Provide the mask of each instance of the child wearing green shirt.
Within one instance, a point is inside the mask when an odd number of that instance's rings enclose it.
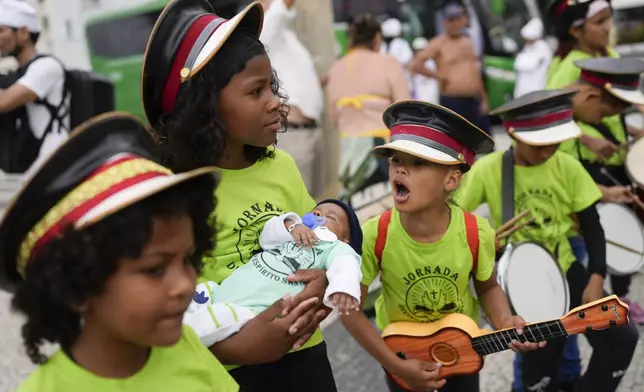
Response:
[[[174,392],[238,391],[239,387],[213,355],[202,345],[194,331],[182,325],[183,314],[190,303],[203,253],[209,246],[212,233],[206,221],[214,203],[211,194],[215,188],[214,168],[203,168],[177,175],[155,162],[156,147],[145,126],[129,115],[111,113],[96,118],[80,126],[30,179],[6,212],[0,228],[3,251],[0,255],[0,287],[14,292],[12,307],[27,318],[21,332],[27,354],[38,367],[20,387],[18,392],[86,392],[139,391]],[[40,349],[47,342],[61,346],[50,358]]]
[[[451,193],[458,187],[463,173],[468,171],[477,153],[487,153],[493,149],[493,141],[485,133],[456,113],[444,107],[421,102],[409,101],[394,104],[384,114],[384,121],[391,132],[390,143],[375,148],[376,153],[390,158],[389,176],[393,191],[394,209],[368,221],[363,227],[364,241],[362,259],[362,296],[366,296],[369,285],[381,274],[383,292],[376,305],[376,323],[381,330],[393,322],[407,321],[423,323],[432,322],[452,313],[464,314],[476,320],[479,312],[478,303],[470,292],[469,283],[472,276],[481,306],[497,328],[517,327],[520,332],[524,326],[523,318],[512,316],[506,297],[497,283],[494,271],[495,238],[487,220],[466,212],[448,201]],[[412,359],[401,359],[388,347],[363,313],[359,312],[341,316],[342,322],[351,334],[388,372],[402,379],[415,390],[467,391],[479,391],[479,374],[453,377],[447,380],[440,380],[437,364]],[[511,346],[517,350],[537,349],[537,343],[521,343],[514,341]],[[386,379],[391,391],[403,391],[388,375]]]
[[[568,281],[571,308],[596,300],[604,296],[603,286],[606,269],[606,247],[604,234],[595,205],[601,198],[601,193],[590,176],[579,162],[563,152],[557,151],[561,142],[580,137],[581,132],[573,119],[572,98],[578,92],[573,89],[534,92],[509,102],[494,111],[501,116],[504,126],[516,143],[509,151],[491,154],[480,159],[466,175],[456,198],[460,206],[470,211],[485,203],[489,206],[493,227],[499,227],[508,219],[524,210],[529,210],[535,219],[533,223],[513,233],[509,242],[531,241],[540,244],[555,256]],[[623,327],[590,332],[585,335],[593,347],[593,355],[586,373],[581,377],[575,390],[587,392],[611,392],[616,390],[624,373],[628,368],[638,340],[638,332],[633,323]],[[550,340],[545,349],[521,355],[521,391],[559,392],[559,366],[566,339]],[[567,239],[573,223],[571,214],[577,218],[588,250],[588,270],[577,260]],[[510,162],[513,173],[513,206],[502,199],[502,187],[508,179],[502,175],[506,162]],[[511,206],[510,215],[503,209]]]

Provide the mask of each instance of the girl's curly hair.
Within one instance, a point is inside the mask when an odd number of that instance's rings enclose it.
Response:
[[[77,308],[87,299],[101,294],[108,278],[116,271],[119,261],[125,258],[138,258],[151,237],[153,228],[153,217],[172,217],[186,213],[192,220],[196,251],[191,262],[199,272],[202,254],[213,246],[214,234],[208,223],[208,218],[215,206],[213,195],[216,180],[209,175],[185,182],[126,208],[82,230],[76,231],[70,228],[42,248],[28,264],[26,270],[27,279],[19,284],[12,300],[12,307],[26,316],[26,321],[22,328],[23,343],[27,353],[33,363],[41,364],[47,361],[47,357],[39,351],[45,342],[58,343],[65,351],[71,348],[81,332],[82,314]]]
[[[248,61],[259,55],[266,55],[265,48],[257,38],[242,29],[237,29],[229,38],[217,54],[199,73],[182,85],[173,113],[163,115],[155,130],[162,157],[163,163],[177,173],[205,166],[214,166],[218,164],[226,149],[227,130],[220,120],[218,110],[219,93],[231,80],[235,75],[244,70]],[[274,71],[270,86],[273,94],[283,102],[278,112],[285,127],[289,109],[286,96],[280,88],[280,83]],[[246,158],[251,162],[274,157],[274,149],[270,147],[261,147],[246,145],[244,151]]]

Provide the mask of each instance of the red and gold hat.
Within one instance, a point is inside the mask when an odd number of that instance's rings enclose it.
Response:
[[[505,128],[512,138],[528,145],[537,146],[555,145],[579,137],[582,133],[579,127],[573,119],[573,108],[572,98],[579,90],[569,88],[568,89],[548,90],[535,91],[508,102],[494,110],[490,115],[500,115]]]
[[[144,110],[149,123],[155,127],[161,114],[172,112],[182,83],[194,76],[212,59],[234,31],[238,28],[246,29],[249,33],[259,37],[263,23],[263,7],[257,2],[252,3],[230,20],[217,16],[208,0],[173,0],[164,9],[156,22],[149,39],[143,61],[141,91]]]
[[[644,61],[637,58],[618,58],[607,57],[603,58],[595,58],[575,61],[574,64],[581,69],[580,81],[603,89],[620,100],[629,104],[640,105],[644,105],[644,94],[640,88],[641,77],[644,72]]]
[[[213,175],[215,168],[207,167],[176,175],[157,162],[155,144],[146,127],[131,115],[123,113],[107,113],[82,124],[73,131],[69,139],[61,145],[29,180],[7,209],[0,225],[0,242],[3,246],[0,255],[0,288],[10,290],[14,284],[24,277],[26,265],[39,250],[69,226],[80,230],[148,197],[191,179],[205,175]]]
[[[381,155],[390,155],[392,150],[401,151],[437,163],[447,165],[454,165],[463,164],[469,167],[473,164],[476,155],[491,152],[494,146],[494,142],[487,134],[458,114],[442,106],[420,101],[401,101],[390,106],[383,115],[383,121],[390,130],[391,134],[389,143],[374,148],[374,153]]]

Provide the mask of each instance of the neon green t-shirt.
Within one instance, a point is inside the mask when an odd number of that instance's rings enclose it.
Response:
[[[558,67],[561,60],[562,59],[558,56],[554,56],[552,60],[548,69],[547,76],[547,80],[549,80],[556,71]]]
[[[514,216],[525,210],[529,210],[536,221],[512,234],[509,238],[511,242],[533,241],[541,244],[554,254],[558,247],[558,260],[563,271],[567,271],[575,259],[567,237],[574,223],[570,216],[587,208],[600,199],[602,195],[597,186],[579,161],[562,152],[557,151],[551,158],[541,165],[528,167],[515,165]],[[486,202],[489,206],[491,219],[495,228],[500,227],[502,218],[502,189],[501,180],[503,151],[499,151],[483,157],[477,161],[465,176],[455,196],[457,204],[470,212]]]
[[[592,162],[598,162],[597,155],[585,145],[577,139],[573,139],[562,143],[559,150],[566,153],[579,160],[584,160]],[[601,121],[608,126],[608,128],[619,143],[623,145],[627,142],[627,137],[622,124],[620,115],[605,118]],[[627,150],[621,148],[618,152],[613,154],[606,162],[608,165],[623,166],[625,162]],[[590,136],[604,139],[605,138],[594,126],[578,121],[577,124],[583,133]]]
[[[554,89],[567,87],[579,80],[582,71],[574,65],[575,61],[593,58],[592,56],[584,52],[577,50],[572,50],[564,59],[560,61],[556,69],[548,75],[547,89]],[[577,159],[582,159],[590,161],[597,161],[597,155],[577,140],[569,140],[561,144],[560,150],[575,157]],[[606,117],[602,121],[620,143],[624,143],[626,136],[620,115]],[[604,138],[599,131],[590,125],[578,121],[577,123],[585,134],[593,137]],[[618,153],[614,154],[605,162],[610,165],[623,165],[627,151],[623,150]],[[618,58],[619,54],[611,48],[608,48],[608,53],[610,57]]]
[[[126,379],[110,379],[97,376],[79,366],[62,351],[57,351],[46,364],[39,367],[19,388],[17,392],[132,392],[152,391],[157,392],[239,392],[239,386],[212,354],[203,345],[193,330],[184,326],[183,335],[176,345],[163,348],[152,348],[148,361],[138,373]]]
[[[376,304],[376,324],[382,329],[392,322],[406,321],[421,322],[431,322],[453,313],[461,313],[478,320],[477,301],[473,298],[469,289],[470,272],[473,266],[473,259],[467,242],[465,223],[463,212],[459,207],[451,205],[451,219],[447,231],[439,241],[432,243],[418,243],[409,236],[402,225],[399,213],[395,208],[392,212],[386,243],[382,256],[382,272],[378,266],[378,262],[375,256],[375,245],[378,232],[378,217],[372,218],[363,225],[362,284],[367,286],[371,284],[381,271],[382,293]],[[494,233],[486,219],[477,216],[479,235],[479,259],[475,278],[480,281],[487,281],[493,273],[495,253]]]
[[[301,216],[315,208],[315,203],[309,194],[303,181],[300,173],[291,156],[282,150],[276,149],[274,159],[264,158],[248,168],[240,170],[231,170],[221,169],[220,182],[215,191],[217,205],[211,218],[211,224],[217,230],[215,249],[204,257],[201,281],[209,280],[220,283],[239,267],[247,263],[253,254],[261,251],[259,236],[266,221],[273,217],[289,212],[294,212]],[[323,342],[322,331],[318,329],[312,337],[301,349],[308,348]]]

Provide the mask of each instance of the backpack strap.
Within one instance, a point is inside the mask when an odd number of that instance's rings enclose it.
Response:
[[[466,235],[469,248],[472,255],[473,262],[472,269],[472,273],[475,274],[477,270],[478,266],[479,246],[479,241],[478,226],[477,219],[475,215],[467,211],[463,210],[464,217],[466,230]]]
[[[378,228],[376,240],[375,245],[375,255],[377,259],[378,263],[379,270],[381,270],[382,260],[382,255],[386,244],[387,238],[388,227],[390,223],[391,219],[392,210],[387,210],[381,214],[378,223]]]

